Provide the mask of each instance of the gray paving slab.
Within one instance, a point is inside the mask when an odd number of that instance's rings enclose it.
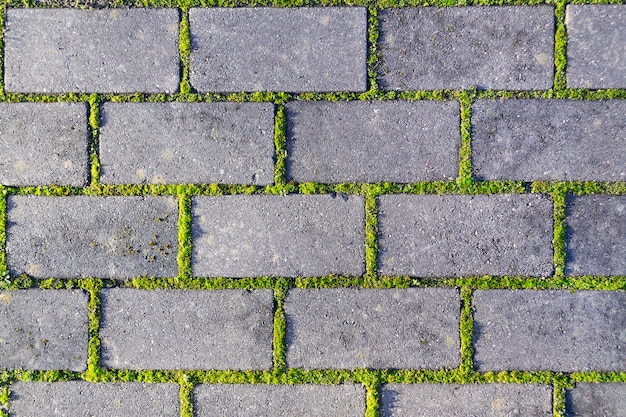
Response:
[[[367,87],[366,61],[367,57],[367,9],[362,7],[335,7],[267,8],[191,8],[189,16],[192,47],[190,62],[190,82],[197,91],[206,92],[276,91],[298,92],[315,91],[365,91]]]
[[[542,6],[474,7],[425,7],[384,9],[379,12],[380,82],[382,88],[392,90],[412,90],[463,89],[475,86],[479,89],[532,90],[550,89],[553,85],[554,17],[553,6]]]
[[[572,275],[626,275],[626,195],[615,196],[599,195],[569,196],[567,200],[566,215],[566,254],[565,273]]]
[[[194,388],[194,400],[196,416],[201,417],[226,416],[255,417],[299,416],[316,417],[336,416],[349,417],[359,417],[365,414],[365,390],[363,386],[354,384],[330,385],[208,385],[200,384]]]
[[[578,383],[574,388],[566,391],[566,417],[603,417],[607,416],[616,417],[626,417],[626,383]]]
[[[179,86],[180,63],[178,46],[179,30],[179,13],[177,9],[120,9],[96,10],[23,8],[17,9],[8,8],[6,13],[5,36],[4,79],[6,91],[26,93],[52,93],[75,92],[118,93],[142,92],[147,93],[175,93]]]
[[[552,273],[553,208],[549,197],[541,195],[384,195],[379,198],[379,252],[378,267],[381,275],[406,275],[424,277],[479,275],[506,275],[547,276]]]
[[[0,154],[2,158],[0,165],[0,184],[14,186],[29,186],[55,184],[81,187],[88,183],[88,142],[89,138],[87,117],[88,111],[86,103],[13,103],[5,102],[0,104]]]
[[[28,195],[13,195],[8,197],[7,210],[7,236],[6,251],[8,268],[14,275],[25,273],[35,278],[73,278],[94,276],[104,278],[129,278],[145,275],[160,277],[172,277],[178,274],[177,254],[178,248],[178,205],[176,199],[171,197],[104,197],[82,196],[57,197]]]
[[[571,88],[589,88],[593,89],[608,88],[626,88],[626,50],[624,46],[626,42],[626,5],[567,5],[565,21],[567,32],[567,86]]]
[[[288,179],[303,182],[309,181],[327,183],[356,182],[402,182],[406,183],[439,180],[450,180],[458,176],[458,149],[460,145],[460,111],[458,102],[425,101],[327,102],[294,101],[286,105],[287,124],[287,158],[286,162]]]
[[[473,301],[474,317],[474,362],[478,371],[496,371],[505,370],[573,372],[596,371],[624,371],[626,367],[626,338],[623,330],[626,319],[626,293],[605,291],[582,291],[576,292],[549,290],[538,291],[528,290],[491,290],[475,292]]]
[[[459,334],[460,302],[458,290],[437,288],[407,289],[346,289],[289,290],[285,302],[285,310],[287,326],[286,337],[286,362],[289,367],[311,369],[345,369],[366,368],[383,369],[388,368],[427,369],[456,368],[460,361],[460,338]]]
[[[360,275],[364,273],[365,223],[365,205],[363,197],[356,195],[327,194],[323,195],[238,195],[214,197],[194,197],[192,201],[192,243],[193,247],[192,262],[193,275],[217,277],[287,276]]]
[[[180,415],[179,387],[177,384],[163,383],[156,384],[131,382],[117,383],[92,383],[84,381],[52,382],[20,382],[11,385],[10,412],[11,417],[85,416],[96,417],[144,417],[147,413],[164,417],[175,417]]]
[[[0,291],[0,369],[59,370],[84,371],[87,365],[88,327],[88,316],[87,311],[88,295],[82,291],[48,290],[31,289],[33,290]]]
[[[273,339],[273,295],[271,290],[244,291],[239,290],[198,291],[184,290],[142,290],[115,288],[102,290],[102,317],[100,330],[102,363],[104,367],[122,369],[224,369],[247,370],[271,369],[273,361],[272,345]]]
[[[626,181],[626,103],[622,100],[596,101],[570,100],[502,99],[498,100],[477,100],[472,107],[472,157],[474,176],[480,180],[509,180],[534,181],[540,180],[577,181]]]
[[[106,183],[232,183],[263,185],[272,184],[274,177],[274,112],[272,103],[105,103],[102,107],[101,116],[102,120],[99,137],[101,169],[101,182]]]
[[[546,385],[514,384],[473,384],[469,385],[447,384],[384,384],[382,388],[380,397],[381,401],[380,417],[418,416],[423,417],[464,417],[468,416],[477,417],[525,416],[552,416],[552,388]]]

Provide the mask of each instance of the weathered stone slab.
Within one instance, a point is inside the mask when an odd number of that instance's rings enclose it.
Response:
[[[578,383],[575,388],[566,391],[566,417],[601,417],[605,416],[620,417],[626,417],[626,383]]]

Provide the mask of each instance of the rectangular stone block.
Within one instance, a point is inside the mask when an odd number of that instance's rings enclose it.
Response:
[[[51,9],[8,9],[6,13],[5,38],[4,82],[7,91],[25,93],[52,93],[75,92],[118,93],[142,92],[147,93],[173,93],[178,90],[180,66],[178,43],[179,33],[179,13],[177,9],[122,9],[118,8],[105,10]]]
[[[0,181],[3,185],[18,186],[30,186],[54,184],[81,187],[88,183],[88,142],[89,138],[87,117],[88,111],[86,103],[16,103],[2,102],[0,106],[0,154],[2,158],[0,165]]]
[[[164,417],[176,417],[180,415],[179,387],[177,384],[163,383],[156,384],[131,382],[117,383],[92,383],[84,381],[48,382],[20,382],[11,384],[10,415],[16,417],[78,416],[103,417],[143,417],[148,413]]]
[[[328,416],[359,417],[365,414],[365,388],[361,385],[350,384],[334,385],[262,385],[258,384],[244,385],[205,385],[199,384],[194,389],[195,416],[200,417],[226,416],[233,417],[268,417],[291,416],[324,417]]]
[[[594,89],[617,88],[626,88],[626,50],[624,46],[626,42],[626,5],[622,4],[608,5],[567,5],[565,21],[567,32],[567,86],[571,88],[589,88]]]
[[[475,86],[479,89],[532,90],[550,89],[553,85],[554,37],[554,11],[553,6],[542,6],[478,7],[424,7],[384,9],[379,12],[380,84],[386,90],[418,90],[465,89]]]
[[[626,275],[626,195],[609,196],[605,195],[587,195],[578,197],[572,196],[568,197],[566,211],[566,254],[565,273],[572,275]]]
[[[132,183],[233,183],[264,185],[272,183],[274,178],[274,119],[273,104],[269,103],[105,103],[102,107],[102,121],[99,138],[102,182],[119,184]]]
[[[479,100],[472,106],[472,156],[474,175],[478,180],[563,181],[626,181],[626,103],[622,100],[597,101],[522,99],[502,99],[498,100]]]
[[[384,384],[381,391],[381,417],[404,416],[436,417],[447,416],[495,417],[506,416],[552,416],[552,390],[550,386],[542,385],[500,384],[470,384],[466,385],[452,384]]]
[[[549,197],[541,195],[384,195],[379,198],[379,272],[384,275],[406,275],[422,277],[436,277],[478,275],[510,275],[549,276],[552,272],[553,207]]]
[[[578,383],[575,388],[566,391],[566,417],[577,417],[581,416],[598,417],[604,416],[621,417],[626,417],[626,383]]]
[[[237,195],[214,197],[193,197],[192,242],[193,246],[192,263],[193,275],[215,277],[288,276],[359,275],[364,274],[365,222],[365,205],[363,197],[356,195],[327,194],[323,195]]]
[[[189,16],[192,45],[190,61],[190,82],[196,90],[204,92],[275,91],[297,92],[316,91],[365,91],[367,87],[367,71],[366,67],[367,51],[367,10],[363,7],[336,7],[262,8],[191,8]]]
[[[459,334],[460,302],[458,290],[437,288],[407,289],[321,289],[309,290],[293,289],[288,292],[285,302],[285,311],[287,324],[286,341],[287,345],[286,362],[289,367],[309,369],[345,369],[366,368],[433,369],[458,367],[460,360],[460,338]]]
[[[460,128],[460,111],[458,102],[423,101],[330,102],[294,101],[286,104],[287,126],[287,176],[298,182],[340,183],[345,182],[392,182],[409,183],[423,181],[450,180],[458,176],[458,149],[461,141]]]
[[[597,371],[626,371],[626,338],[623,330],[626,319],[626,292],[583,291],[575,292],[551,290],[491,290],[475,292],[473,301],[474,317],[474,364],[480,372],[506,370],[572,372]]]
[[[100,336],[102,342],[101,355],[103,366],[119,369],[219,369],[249,370],[271,369],[273,361],[273,296],[271,290],[246,291],[242,290],[186,291],[174,290],[142,290],[115,288],[102,290],[102,316]]]
[[[177,254],[178,248],[178,205],[176,199],[169,197],[106,197],[78,196],[58,197],[27,195],[8,196],[7,217],[7,236],[6,253],[9,270],[15,275],[25,273],[35,278],[73,278],[94,276],[104,278],[130,278],[145,275],[160,277],[172,277],[178,274]]]
[[[33,290],[0,291],[0,369],[55,370],[84,371],[87,365],[88,329],[87,294],[81,291],[49,290]]]

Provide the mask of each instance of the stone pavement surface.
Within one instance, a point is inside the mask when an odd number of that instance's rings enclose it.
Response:
[[[434,7],[414,1],[407,6],[394,1],[311,2],[318,7],[220,7],[199,1],[93,2],[9,1],[0,10],[2,69],[0,77],[0,416],[368,416],[626,416],[626,5],[519,1],[514,5]],[[294,2],[278,2],[273,6],[300,6]]]

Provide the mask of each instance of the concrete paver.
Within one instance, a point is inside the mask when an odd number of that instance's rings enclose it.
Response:
[[[626,417],[626,384],[621,383],[578,383],[574,388],[566,391],[566,417],[576,417],[580,416],[591,417],[611,416],[616,417]]]

